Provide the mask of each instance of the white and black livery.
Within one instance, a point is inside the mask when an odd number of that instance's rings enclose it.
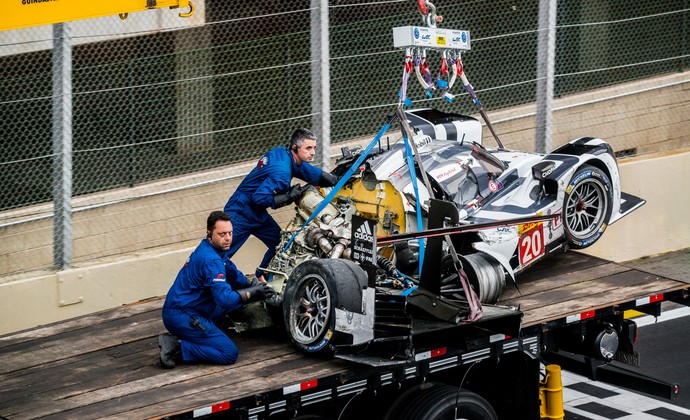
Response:
[[[611,147],[599,138],[578,138],[545,155],[483,146],[481,123],[472,117],[425,109],[402,113],[414,130],[407,145],[404,140],[381,142],[362,160],[362,149],[344,151],[333,172],[337,175],[352,174],[337,191],[308,188],[296,203],[296,215],[286,227],[276,256],[266,270],[272,274],[272,284],[281,294],[282,319],[294,344],[307,353],[332,354],[339,345],[354,347],[379,340],[374,332],[390,328],[380,323],[375,303],[387,299],[400,299],[404,316],[428,315],[450,323],[479,319],[482,304],[498,303],[508,280],[516,281],[520,273],[556,250],[587,248],[598,240],[608,226],[645,203],[642,199],[621,192],[619,170]],[[352,223],[358,216],[372,220],[379,240],[375,261],[365,264],[356,263],[356,233]],[[420,239],[438,227],[449,228],[451,233],[443,243]],[[434,216],[432,203],[442,203],[446,215]],[[425,282],[420,266],[436,277]],[[459,309],[463,301],[469,304],[469,311]],[[352,172],[353,163],[359,161],[358,167]]]

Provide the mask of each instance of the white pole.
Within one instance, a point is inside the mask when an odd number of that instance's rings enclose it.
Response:
[[[72,113],[72,62],[71,31],[69,23],[61,23],[53,25],[52,75],[53,79],[53,156],[54,234],[54,267],[60,270],[70,268],[72,260]]]
[[[321,50],[320,58],[321,70],[321,89],[322,95],[321,118],[322,168],[328,170],[330,166],[330,134],[330,65],[329,20],[329,9],[328,0],[321,0],[320,20],[321,28]]]
[[[549,153],[552,149],[553,100],[554,84],[555,58],[556,20],[557,0],[539,0],[539,27],[537,69],[537,102],[535,150],[539,153]]]

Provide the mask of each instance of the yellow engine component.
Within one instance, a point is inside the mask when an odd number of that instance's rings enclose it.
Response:
[[[0,22],[0,30],[7,30],[99,17],[117,15],[124,17],[129,13],[160,8],[188,8],[188,12],[180,13],[180,17],[189,17],[193,11],[190,0],[129,0],[107,1],[81,0],[62,0],[58,1],[38,0],[14,0],[4,3],[3,18]]]
[[[363,217],[374,219],[377,221],[379,235],[388,235],[394,233],[401,233],[405,232],[405,215],[402,197],[389,181],[378,181],[371,190],[372,184],[367,188],[362,180],[358,179],[351,184],[345,186],[338,194],[340,196],[350,197],[353,201],[359,215]]]
[[[540,383],[540,414],[541,418],[560,420],[564,420],[564,409],[563,402],[561,370],[560,366],[556,365],[546,365],[546,377],[544,381]]]

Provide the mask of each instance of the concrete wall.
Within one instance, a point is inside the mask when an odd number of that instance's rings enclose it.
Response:
[[[607,228],[603,237],[592,246],[584,250],[585,253],[613,261],[620,262],[682,249],[690,247],[690,218],[687,213],[690,206],[690,166],[690,148],[674,153],[663,153],[643,158],[627,159],[619,165],[622,179],[622,190],[648,200],[644,206]]]
[[[253,164],[248,163],[205,173],[76,199],[73,207],[84,209],[74,214],[74,256],[78,263],[71,269],[59,272],[45,271],[24,272],[51,264],[52,258],[52,220],[48,217],[51,206],[38,206],[0,214],[0,273],[6,273],[0,279],[0,334],[7,333],[165,294],[181,265],[204,234],[206,217],[210,211],[221,208],[241,178],[235,175],[246,173]],[[635,147],[642,153],[674,148],[674,153],[648,155],[620,161],[623,190],[645,198],[649,201],[644,207],[610,227],[602,239],[586,252],[617,262],[690,247],[690,233],[686,213],[690,203],[690,192],[687,182],[690,165],[690,152],[678,145],[690,145],[690,85],[688,72],[556,100],[555,107],[554,147],[576,137],[590,135],[601,137],[612,143],[615,151]],[[534,141],[533,107],[527,106],[490,114],[507,148],[532,150]],[[253,271],[263,252],[263,245],[251,240],[234,259],[245,273]],[[281,226],[292,216],[292,208],[273,213]],[[667,86],[661,89],[645,90],[654,86]],[[117,204],[98,206],[116,200]],[[160,243],[174,243],[160,248]]]

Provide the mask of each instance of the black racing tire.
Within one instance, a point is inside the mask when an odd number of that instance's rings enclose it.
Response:
[[[607,227],[612,213],[613,199],[613,191],[612,184],[608,176],[601,170],[593,166],[585,165],[577,170],[566,188],[563,209],[563,220],[565,235],[570,247],[574,249],[582,249],[592,245],[599,239]]]
[[[413,393],[405,393],[395,401],[384,419],[415,420],[443,420],[450,419],[483,420],[499,420],[496,412],[486,400],[477,394],[467,390],[444,384],[433,383],[426,386],[418,386]]]
[[[362,287],[367,285],[367,274],[356,264],[350,261],[341,259],[313,259],[300,264],[291,274],[287,282],[283,299],[283,312],[285,329],[292,343],[302,352],[327,358],[334,356],[334,346],[341,338],[335,328],[335,308],[344,308],[349,311],[361,313],[362,297]]]

